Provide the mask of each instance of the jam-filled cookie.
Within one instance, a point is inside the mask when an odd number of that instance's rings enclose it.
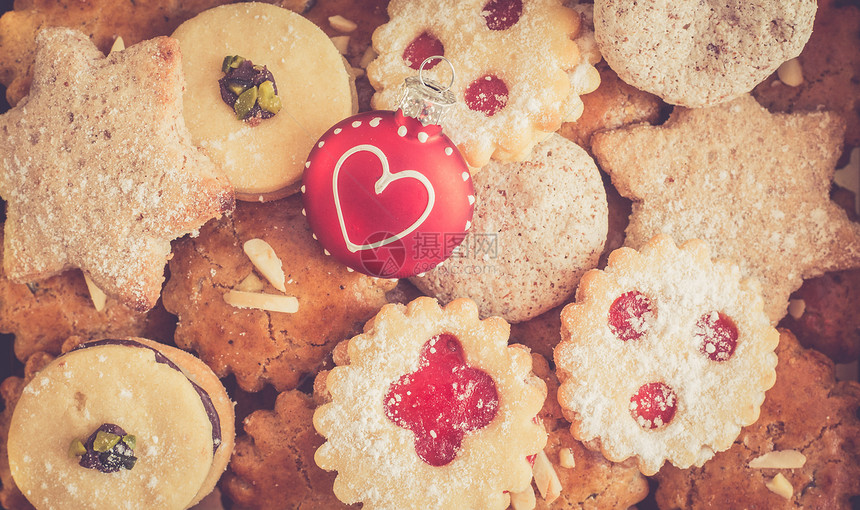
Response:
[[[525,158],[535,143],[558,129],[563,121],[576,119],[582,112],[581,94],[593,91],[599,85],[599,75],[582,57],[574,40],[580,27],[580,13],[563,6],[559,0],[448,0],[440,2],[425,2],[410,0],[393,0],[388,7],[390,21],[373,32],[373,46],[380,56],[367,67],[368,78],[376,90],[372,103],[377,109],[395,109],[402,95],[401,86],[407,77],[416,75],[423,61],[430,56],[444,56],[455,70],[455,77],[451,89],[457,100],[442,122],[444,130],[459,148],[470,166],[481,167],[491,158],[508,161]],[[448,67],[433,60],[425,66],[423,75],[441,83],[448,83],[451,77]]]
[[[24,496],[38,509],[61,508],[96,509],[186,509],[213,490],[230,457],[234,440],[233,405],[219,380],[204,363],[184,351],[140,338],[98,340],[82,344],[47,365],[25,387],[12,415],[7,445],[11,474]]]
[[[739,267],[727,261],[712,261],[707,245],[701,240],[690,240],[679,248],[667,235],[653,238],[638,252],[627,247],[611,253],[606,269],[587,272],[577,289],[576,300],[562,311],[562,339],[554,354],[561,386],[558,395],[574,437],[600,449],[609,460],[620,461],[635,456],[644,475],[654,474],[666,460],[681,468],[700,464],[731,445],[742,427],[756,421],[765,392],[774,383],[778,334],[765,315],[758,281],[742,278]]]
[[[203,147],[213,160],[222,166],[240,199],[252,200],[280,198],[298,190],[305,159],[316,141],[331,125],[354,113],[356,108],[354,83],[342,56],[322,30],[304,17],[287,9],[263,3],[250,2],[215,7],[181,24],[172,36],[179,40],[183,56],[183,70],[187,81],[184,116],[194,142]]]
[[[526,490],[531,479],[531,466],[527,457],[537,454],[546,443],[546,432],[535,419],[546,397],[546,385],[531,372],[532,360],[528,350],[518,345],[507,346],[509,325],[498,317],[480,321],[475,303],[461,298],[442,308],[431,298],[421,297],[406,305],[387,305],[365,326],[365,332],[349,340],[342,352],[335,351],[335,362],[342,362],[324,376],[324,386],[331,399],[314,413],[314,426],[327,440],[316,452],[315,461],[324,469],[338,471],[334,484],[335,496],[347,503],[363,502],[365,509],[380,508],[506,508],[509,502],[509,492]]]

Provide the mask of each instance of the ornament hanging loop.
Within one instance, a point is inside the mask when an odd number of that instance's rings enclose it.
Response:
[[[444,114],[456,101],[453,93],[450,89],[454,82],[454,66],[443,56],[431,56],[424,60],[420,66],[418,76],[407,77],[404,84],[405,90],[399,105],[400,110],[407,116],[419,120],[423,125],[440,124]],[[424,67],[430,62],[437,59],[447,62],[451,70],[451,79],[448,85],[444,87],[438,83],[423,76]]]

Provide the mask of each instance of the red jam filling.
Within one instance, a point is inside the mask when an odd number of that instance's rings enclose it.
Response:
[[[695,337],[700,341],[699,350],[711,360],[719,362],[728,360],[733,354],[736,348],[739,334],[737,327],[732,319],[721,312],[714,312],[704,315],[697,321]]]
[[[492,116],[504,108],[508,99],[508,89],[504,81],[493,75],[485,75],[472,82],[466,89],[464,94],[467,107],[475,111],[480,111],[488,116]]]
[[[653,319],[654,309],[650,299],[642,293],[637,291],[630,291],[623,294],[612,303],[609,310],[608,325],[613,334],[622,341],[637,340],[643,337],[647,332],[649,321]]]
[[[451,462],[456,456],[466,433],[486,427],[494,418],[498,410],[499,402],[496,386],[491,376],[482,370],[467,365],[464,359],[462,347],[457,338],[450,334],[440,334],[430,339],[422,348],[419,360],[420,368],[415,372],[404,375],[392,384],[385,398],[384,407],[386,416],[397,425],[414,432],[416,453],[425,462],[433,466],[442,466]]]
[[[673,418],[677,409],[677,396],[672,388],[662,382],[651,382],[640,387],[630,400],[630,412],[639,425],[647,429],[655,429],[668,424]]]
[[[410,43],[404,50],[402,57],[409,67],[418,71],[422,62],[426,59],[433,56],[444,56],[444,47],[441,41],[427,32],[423,32]],[[424,69],[430,69],[437,65],[441,60],[435,59],[425,64]]]
[[[522,0],[490,0],[482,10],[482,15],[486,21],[487,27],[491,30],[497,31],[509,29],[517,23],[522,15],[523,5]]]

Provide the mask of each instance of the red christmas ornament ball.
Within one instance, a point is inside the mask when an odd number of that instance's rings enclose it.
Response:
[[[309,155],[304,173],[302,190],[305,211],[312,231],[326,252],[353,269],[372,276],[388,278],[402,278],[425,272],[447,259],[462,241],[471,224],[475,200],[473,183],[466,162],[438,124],[425,124],[398,111],[367,111],[333,125],[319,140]]]

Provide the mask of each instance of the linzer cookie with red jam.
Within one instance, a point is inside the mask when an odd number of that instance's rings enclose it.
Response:
[[[765,392],[774,383],[778,334],[765,315],[758,282],[741,278],[740,268],[727,261],[712,261],[706,243],[692,239],[678,248],[668,236],[657,236],[638,251],[624,247],[611,253],[606,270],[593,270],[582,277],[575,301],[562,311],[562,341],[553,353],[561,385],[558,396],[575,438],[601,450],[609,460],[620,461],[635,456],[644,475],[655,474],[666,460],[681,468],[702,464],[717,452],[729,448],[742,427],[756,421]]]
[[[220,381],[204,363],[186,352],[145,339],[130,338],[100,340],[79,345],[43,368],[25,387],[12,415],[7,444],[10,470],[15,483],[24,495],[37,509],[62,508],[97,509],[140,509],[157,508],[183,510],[198,502],[214,488],[232,453],[234,438],[233,405]]]
[[[3,262],[6,275],[19,284],[44,279],[76,266],[82,269],[102,291],[139,312],[152,308],[158,300],[172,241],[233,208],[233,190],[216,165],[192,144],[182,117],[184,80],[178,43],[167,37],[151,39],[105,57],[83,33],[56,27],[39,32],[33,85],[28,99],[0,117],[0,195],[7,202]]]
[[[281,198],[298,190],[306,157],[317,139],[333,124],[354,113],[356,109],[354,82],[341,55],[323,31],[307,19],[287,9],[262,3],[250,2],[216,7],[204,12],[182,24],[172,35],[178,40],[183,54],[183,70],[188,83],[184,94],[185,108],[184,116],[194,142],[200,145],[225,171],[239,199],[256,201]]]
[[[314,426],[327,440],[316,452],[315,460],[322,469],[338,471],[334,484],[334,494],[345,503],[363,502],[365,508],[411,508],[504,509],[509,503],[509,493],[525,490],[531,481],[531,467],[528,457],[537,454],[546,443],[546,432],[535,419],[546,397],[546,384],[531,373],[532,359],[525,347],[507,344],[509,325],[498,317],[479,321],[476,304],[466,299],[457,300],[442,308],[431,298],[421,297],[405,305],[387,305],[365,326],[365,332],[349,340],[345,349],[335,350],[335,361],[341,364],[319,378],[331,400],[315,410]]]
[[[576,119],[583,111],[579,95],[597,89],[599,77],[592,67],[590,72],[578,66],[588,64],[582,57],[574,41],[580,26],[579,13],[563,6],[559,0],[482,0],[430,2],[395,0],[388,5],[390,20],[373,33],[373,46],[380,56],[367,67],[368,78],[376,91],[371,104],[378,109],[394,109],[399,103],[402,84],[407,77],[413,76],[428,56],[445,56],[454,68],[455,76],[451,89],[458,101],[443,121],[443,128],[461,151],[470,166],[481,167],[492,158],[505,161],[523,159],[534,144],[559,128],[563,121]],[[433,60],[424,66],[423,76],[446,85],[451,79],[449,67]]]

